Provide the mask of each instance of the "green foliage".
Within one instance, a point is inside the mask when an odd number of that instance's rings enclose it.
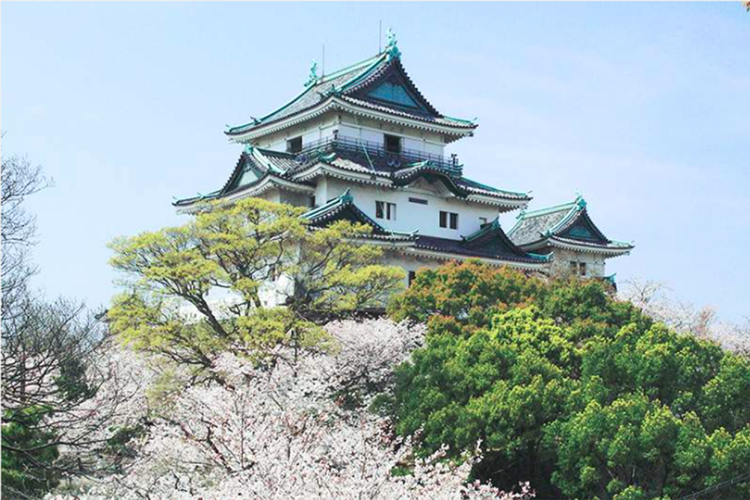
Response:
[[[301,216],[303,209],[250,197],[232,204],[214,204],[197,214],[195,219],[181,226],[115,240],[111,245],[114,255],[111,261],[113,267],[125,273],[126,292],[116,297],[108,314],[112,331],[135,349],[165,356],[173,361],[198,368],[210,366],[213,355],[228,349],[261,362],[269,361],[279,344],[305,349],[325,347],[326,337],[319,325],[325,321],[356,310],[383,307],[391,293],[402,290],[403,270],[382,265],[382,249],[362,242],[371,230],[365,226],[339,221],[327,227],[309,230]],[[263,297],[264,286],[272,281],[280,286],[275,292],[285,294],[286,308],[272,307]],[[208,300],[211,293],[224,293],[230,300]]]
[[[56,377],[55,382],[65,399],[70,402],[76,402],[88,400],[96,395],[96,388],[91,385],[86,376],[86,365],[81,359],[71,358],[65,358],[60,361],[59,368],[60,375]]]
[[[487,326],[495,314],[506,311],[510,307],[525,303],[542,293],[544,287],[541,281],[510,270],[504,269],[488,272],[489,268],[474,260],[461,263],[454,262],[445,265],[436,270],[425,269],[418,272],[412,286],[403,294],[394,298],[389,305],[389,313],[396,321],[407,320],[426,322],[435,318],[445,317],[455,319],[465,325],[476,326]]]
[[[419,435],[420,453],[430,454],[446,443],[455,458],[481,440],[484,459],[475,469],[474,475],[507,488],[521,480],[529,480],[541,495],[623,500],[632,499],[676,498],[723,482],[750,470],[749,440],[750,428],[750,361],[723,351],[717,345],[673,332],[647,319],[629,304],[612,299],[606,286],[590,279],[543,282],[508,270],[495,270],[474,262],[419,273],[415,284],[390,306],[395,317],[429,321],[428,342],[397,370],[397,385],[393,402],[380,407],[393,409],[400,435]],[[746,498],[748,482],[721,489],[722,498]]]
[[[33,496],[41,496],[59,483],[60,475],[51,467],[59,456],[55,436],[52,432],[37,427],[50,410],[40,407],[30,407],[19,411],[7,410],[3,413],[2,436],[2,486],[3,496],[9,498],[19,498]]]

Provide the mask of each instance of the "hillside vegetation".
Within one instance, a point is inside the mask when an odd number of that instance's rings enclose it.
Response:
[[[310,231],[295,208],[252,198],[230,205],[210,205],[184,225],[119,239],[112,243],[112,266],[122,272],[121,289],[105,316],[90,317],[64,303],[50,305],[40,300],[25,286],[31,273],[23,250],[3,255],[4,288],[9,270],[16,269],[15,301],[3,301],[3,497],[12,498],[224,499],[229,498],[294,499],[326,498],[537,499],[626,500],[741,499],[750,497],[750,360],[682,327],[674,331],[643,304],[618,299],[608,284],[593,280],[540,278],[471,261],[420,271],[411,287],[403,291],[403,270],[383,265],[383,249],[362,242],[369,229],[345,222]],[[264,283],[282,277],[296,284],[275,292],[286,294],[284,308],[266,302]],[[3,177],[3,188],[14,179],[35,179],[34,172],[20,164],[17,178]],[[33,192],[37,182],[21,183],[20,198]],[[371,314],[391,297],[386,317]],[[30,221],[21,209],[14,221]]]
[[[561,280],[545,282],[506,270],[494,270],[472,262],[420,273],[411,288],[391,304],[392,317],[428,323],[427,344],[413,353],[411,359],[397,369],[395,394],[388,405],[401,435],[419,434],[419,452],[426,455],[446,445],[456,455],[480,443],[484,458],[473,470],[473,477],[501,486],[512,484],[520,477],[531,481],[540,497],[621,500],[678,498],[738,478],[750,471],[750,364],[746,358],[724,351],[715,343],[675,332],[649,318],[629,302],[613,300],[606,285],[596,281]],[[717,498],[750,498],[750,486],[740,481],[720,489]]]

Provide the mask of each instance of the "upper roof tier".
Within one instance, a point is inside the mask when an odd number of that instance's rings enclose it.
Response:
[[[324,76],[317,76],[317,67],[314,62],[305,90],[289,102],[272,112],[243,125],[231,127],[225,132],[233,141],[244,142],[292,126],[332,110],[348,111],[354,114],[392,122],[420,129],[429,129],[445,134],[449,141],[471,134],[478,125],[472,121],[448,117],[440,113],[422,94],[404,70],[394,36],[389,33],[389,42],[384,52],[377,55]]]
[[[612,256],[626,254],[635,246],[631,243],[609,240],[594,223],[588,213],[586,201],[580,195],[572,202],[533,211],[520,212],[516,223],[507,235],[515,244],[527,251],[540,250],[546,247],[553,247],[587,252],[600,253],[606,256]]]

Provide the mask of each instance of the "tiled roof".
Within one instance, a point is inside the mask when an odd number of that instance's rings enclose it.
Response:
[[[543,238],[545,233],[552,228],[559,224],[574,207],[574,204],[570,203],[548,209],[531,212],[527,212],[519,214],[516,225],[510,230],[509,235],[513,242],[518,245],[523,245],[537,241]]]
[[[375,56],[323,77],[318,78],[301,93],[285,105],[263,117],[243,125],[229,128],[225,134],[232,136],[240,135],[256,128],[267,125],[309,110],[331,97],[336,97],[353,106],[381,112],[402,118],[413,119],[438,125],[469,130],[476,128],[476,124],[470,121],[447,117],[438,112],[424,97],[409,77],[402,65],[399,57],[394,57],[386,51]],[[379,99],[369,91],[386,80],[397,81],[407,94],[413,97],[416,106],[404,106],[390,100]]]
[[[252,123],[230,129],[227,133],[232,134],[253,128],[258,125],[273,122],[295,114],[311,107],[319,103],[334,89],[339,88],[346,83],[372,68],[374,64],[379,64],[382,57],[377,56],[343,69],[321,79],[316,83],[307,87],[303,92],[287,104]]]
[[[586,201],[579,195],[573,202],[533,211],[521,212],[515,225],[510,231],[508,235],[515,244],[524,248],[536,248],[544,245],[555,246],[571,246],[592,251],[601,250],[611,252],[626,252],[634,248],[631,243],[618,242],[608,239],[594,223],[589,216]]]
[[[541,257],[525,256],[520,256],[510,251],[504,250],[496,246],[469,246],[463,241],[431,236],[418,236],[414,248],[418,249],[447,254],[464,256],[468,257],[485,258],[538,265],[546,263],[546,259]]]
[[[315,227],[322,227],[334,221],[345,220],[366,224],[373,228],[372,236],[378,239],[409,241],[413,243],[409,248],[447,254],[507,261],[512,262],[539,265],[546,263],[549,257],[527,253],[515,246],[504,233],[497,220],[464,239],[456,240],[438,237],[399,233],[388,231],[361,211],[355,204],[351,193],[348,189],[343,194],[312,210],[303,215]]]
[[[219,192],[224,195],[242,188],[260,179],[269,172],[281,175],[297,163],[294,160],[294,155],[258,148],[246,147],[237,162],[229,178]],[[245,175],[250,172],[253,175]]]
[[[374,102],[369,100],[359,99],[343,95],[340,99],[348,103],[375,111],[386,113],[401,117],[445,126],[469,129],[473,129],[477,127],[476,123],[466,120],[449,119],[442,116],[435,116],[417,113]]]
[[[327,165],[353,173],[366,174],[382,182],[390,182],[397,186],[405,186],[420,178],[424,178],[443,183],[455,196],[462,197],[473,195],[495,198],[511,205],[522,205],[532,199],[528,194],[502,190],[481,184],[463,177],[429,162],[419,162],[400,167],[390,164],[388,158],[350,150],[336,150],[330,153],[312,153],[303,161],[296,155],[257,148],[247,147],[240,157],[228,179],[221,189],[208,195],[179,200],[175,205],[180,206],[188,205],[197,201],[222,197],[250,187],[260,182],[266,175],[274,175],[295,183],[308,182],[304,174],[318,165]]]
[[[334,221],[343,220],[347,220],[353,223],[358,223],[367,225],[371,227],[374,235],[384,235],[388,233],[382,226],[373,220],[363,212],[354,204],[352,195],[348,188],[343,194],[330,200],[326,203],[303,214],[303,218],[307,219],[312,226],[323,227]]]

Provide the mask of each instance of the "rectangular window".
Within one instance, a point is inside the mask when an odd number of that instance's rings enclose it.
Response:
[[[578,267],[577,262],[574,261],[570,261],[570,270],[571,274],[575,274],[574,275],[578,273]]]
[[[315,208],[316,204],[316,198],[313,194],[311,197],[310,195],[309,204],[310,208]]]
[[[302,136],[287,140],[287,153],[299,153],[302,149]]]
[[[376,218],[380,219],[391,220],[396,220],[396,204],[387,202],[380,201],[376,201]]]
[[[416,272],[414,271],[408,271],[408,286],[411,286],[414,281],[416,277]]]
[[[587,267],[586,263],[579,263],[579,268],[581,277],[582,276],[586,276],[587,271]]]
[[[397,136],[386,134],[384,134],[384,138],[385,148],[387,152],[391,153],[400,154],[401,152],[401,138]]]
[[[409,202],[419,204],[426,205],[428,204],[428,200],[417,198],[409,197]]]
[[[458,214],[452,212],[440,211],[440,216],[439,223],[441,228],[445,228],[456,229],[458,228]]]
[[[456,213],[450,213],[450,229],[458,229],[458,214]]]

